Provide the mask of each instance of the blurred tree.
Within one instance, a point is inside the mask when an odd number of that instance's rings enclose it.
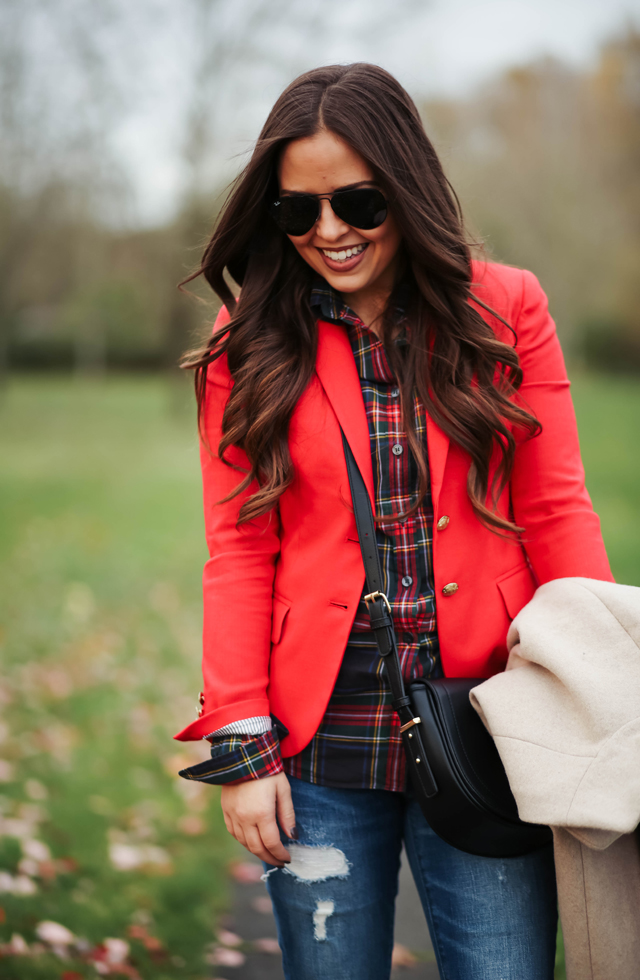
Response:
[[[565,347],[574,357],[608,345],[593,342],[594,331],[640,337],[640,183],[640,35],[632,30],[603,47],[596,71],[582,74],[552,59],[509,71],[482,88],[470,101],[428,103],[424,105],[425,120],[447,162],[449,175],[459,192],[473,231],[497,258],[536,271],[547,290]],[[611,350],[635,350],[638,344],[617,342]],[[585,347],[584,338],[589,331],[593,341]]]
[[[108,39],[114,28],[115,7],[110,0],[95,5],[88,0],[5,0],[0,7],[0,347],[0,371],[5,364],[7,347],[20,322],[20,311],[57,302],[80,280],[91,273],[90,265],[100,266],[100,244],[94,228],[97,215],[114,215],[125,193],[125,181],[108,147],[107,133],[118,104],[118,93],[108,66]]]
[[[167,0],[103,0],[5,0],[0,7],[0,361],[23,366],[71,366],[96,372],[107,366],[171,367],[216,311],[210,292],[201,282],[189,287],[205,306],[177,293],[175,286],[196,263],[223,199],[222,185],[228,169],[230,117],[259,101],[261,91],[278,91],[318,53],[319,64],[328,39],[355,31],[363,44],[384,34],[389,22],[389,0],[370,0],[365,19],[360,8],[329,0],[185,0],[178,9]],[[640,243],[640,35],[631,28],[603,46],[597,67],[579,72],[550,58],[506,72],[465,99],[424,103],[424,116],[467,211],[473,231],[498,258],[533,269],[543,279],[567,351],[595,360],[637,365]],[[133,105],[143,106],[164,66],[159,36],[176,32],[181,75],[171,87],[176,102],[165,116],[172,158],[180,158],[181,185],[172,218],[159,227],[143,228],[137,223],[134,192],[126,176],[120,139]],[[397,0],[393,21],[415,15],[418,0]]]

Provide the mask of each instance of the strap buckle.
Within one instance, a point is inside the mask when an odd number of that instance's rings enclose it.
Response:
[[[386,595],[380,591],[376,591],[371,593],[364,596],[364,601],[369,609],[369,604],[379,599],[383,600],[390,615],[391,613],[391,607],[388,599]]]
[[[412,727],[416,725],[421,723],[421,718],[419,717],[415,717],[405,724],[400,727],[400,734]]]

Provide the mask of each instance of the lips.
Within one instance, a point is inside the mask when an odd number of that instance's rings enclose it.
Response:
[[[349,272],[359,265],[366,253],[369,243],[360,243],[357,245],[340,249],[326,249],[318,248],[318,251],[327,267],[334,272]],[[327,252],[337,256],[350,251],[353,253],[353,249],[360,249],[356,254],[352,254],[339,259],[330,257]]]

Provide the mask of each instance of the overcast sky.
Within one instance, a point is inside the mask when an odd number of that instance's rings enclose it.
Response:
[[[434,95],[464,95],[487,78],[512,65],[526,63],[549,53],[575,66],[587,66],[595,61],[599,44],[631,23],[640,28],[640,0],[429,0],[415,5],[415,13],[404,21],[394,18],[394,0],[388,0],[387,27],[363,39],[360,26],[371,8],[369,0],[347,0],[341,12],[339,22],[319,51],[306,44],[297,54],[296,71],[329,63],[368,60],[380,64],[397,76],[414,97]],[[158,22],[147,35],[147,57],[154,60],[148,74],[147,91],[121,125],[117,135],[118,146],[134,175],[138,190],[137,219],[149,223],[169,216],[179,194],[183,173],[175,147],[182,80],[181,69],[190,55],[180,35],[180,21]],[[248,71],[242,75],[243,90],[230,101],[220,148],[220,165],[230,177],[239,165],[239,157],[254,139],[270,107],[288,78],[276,72],[266,76]],[[387,0],[380,0],[378,8],[387,6]]]

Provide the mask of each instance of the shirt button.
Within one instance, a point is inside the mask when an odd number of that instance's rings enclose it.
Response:
[[[392,448],[392,452],[395,456],[399,456],[403,453],[403,449],[402,445],[398,444],[394,444]]]
[[[413,633],[409,632],[404,632],[402,638],[405,644],[410,644],[415,643],[416,637]]]
[[[413,579],[412,577],[407,575],[402,578],[402,583],[403,587],[407,588],[413,584]]]
[[[443,594],[446,596],[454,595],[453,594],[458,591],[459,587],[457,583],[453,582],[454,583],[448,583],[442,590]]]
[[[393,387],[395,388],[392,388],[390,393],[392,398],[396,398],[399,397],[400,393],[400,389],[397,387]]]
[[[447,515],[443,515],[438,521],[436,526],[438,530],[443,530],[449,525],[450,519]]]

